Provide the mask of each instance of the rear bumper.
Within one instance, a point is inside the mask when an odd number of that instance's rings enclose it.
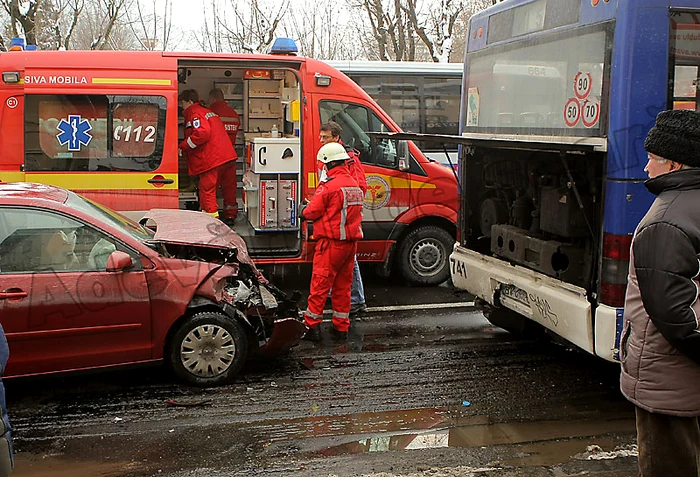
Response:
[[[500,259],[483,255],[456,244],[453,252],[450,257],[450,269],[453,282],[456,287],[467,291],[493,305],[506,307],[538,323],[582,349],[610,361],[616,360],[621,322],[621,310],[601,305],[594,307],[588,300],[586,290],[520,266],[514,265]]]

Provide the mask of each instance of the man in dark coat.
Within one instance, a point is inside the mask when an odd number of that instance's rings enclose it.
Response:
[[[700,302],[698,298],[700,265],[700,115],[693,111],[675,110],[660,113],[644,144],[648,154],[646,187],[657,197],[637,228],[631,245],[629,275],[624,314],[625,319],[621,344],[621,391],[636,407],[640,477],[700,477],[700,337]]]

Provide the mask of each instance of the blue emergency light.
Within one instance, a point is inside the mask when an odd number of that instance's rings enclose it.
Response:
[[[295,54],[299,51],[297,46],[295,42],[290,38],[277,38],[273,43],[270,49],[269,54]]]
[[[25,42],[24,38],[12,38],[11,41],[11,45],[9,51],[19,51],[24,50],[25,46]]]

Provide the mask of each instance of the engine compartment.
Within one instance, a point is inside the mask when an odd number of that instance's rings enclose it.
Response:
[[[600,229],[603,182],[603,157],[601,153],[562,153],[558,151],[537,151],[476,148],[463,164],[462,179],[464,186],[463,204],[465,232],[462,236],[463,245],[480,253],[499,257],[508,261],[579,286],[593,288],[596,265],[590,257],[598,256],[593,252],[598,247],[599,238],[595,231]]]

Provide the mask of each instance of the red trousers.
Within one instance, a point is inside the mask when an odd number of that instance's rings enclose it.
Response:
[[[199,175],[199,196],[200,206],[203,211],[212,215],[218,212],[218,205],[216,197],[217,188],[221,186],[224,200],[223,217],[235,218],[237,214],[238,210],[236,195],[237,184],[236,169],[236,161],[233,160],[216,167]]]
[[[307,309],[304,317],[306,325],[310,328],[318,326],[322,321],[324,308],[330,289],[333,308],[332,323],[336,330],[347,333],[350,325],[349,314],[354,261],[357,245],[357,241],[343,241],[323,238],[319,240],[315,249],[310,290]]]

